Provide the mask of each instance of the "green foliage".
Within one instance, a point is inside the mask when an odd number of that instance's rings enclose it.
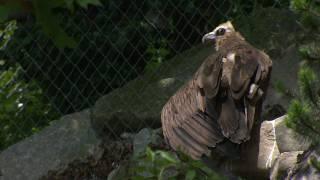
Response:
[[[8,23],[4,23],[4,27],[0,27],[0,50],[4,50],[6,47],[8,43],[11,39],[12,36],[17,28],[16,21],[9,21]]]
[[[307,66],[303,66],[299,71],[298,75],[298,79],[299,93],[295,99],[291,103],[288,110],[288,116],[286,120],[288,127],[292,128],[301,134],[309,137],[317,145],[320,141],[320,123],[319,90],[320,90],[318,85],[319,81],[315,73]]]
[[[315,0],[291,0],[290,7],[291,9],[300,15],[300,20],[303,25],[308,28],[313,29],[318,29],[320,24],[320,5],[319,1]]]
[[[200,179],[217,180],[221,180],[226,179],[219,175],[207,167],[202,163],[200,161],[196,161],[186,157],[185,156],[184,160],[180,160],[174,153],[166,151],[160,150],[153,151],[149,146],[146,150],[146,153],[141,156],[135,157],[131,160],[132,164],[129,170],[129,175],[130,179],[136,180],[151,179],[156,179],[160,180],[165,179],[180,179],[191,180]]]
[[[7,69],[2,69],[0,72],[0,100],[1,104],[0,109],[0,150],[1,150],[14,143],[36,132],[41,128],[49,124],[48,119],[54,119],[57,114],[53,110],[49,103],[47,103],[45,99],[42,91],[34,81],[26,82],[28,81],[23,80],[21,67],[18,65],[16,65]],[[4,66],[4,60],[2,60],[2,66]]]
[[[312,69],[306,66],[305,66],[301,68],[298,73],[298,85],[300,89],[300,94],[301,94],[303,99],[306,101],[312,102],[316,107],[317,105],[318,97],[316,92],[318,87],[318,80],[315,73],[314,73]]]
[[[100,0],[51,0],[47,1],[39,0],[34,0],[23,3],[18,1],[14,1],[12,2],[8,0],[0,4],[0,22],[6,21],[11,14],[27,11],[33,11],[31,13],[36,16],[37,23],[41,28],[46,35],[51,38],[57,47],[63,48],[66,47],[72,48],[75,47],[76,43],[75,39],[67,34],[63,28],[59,25],[62,23],[63,18],[60,17],[53,11],[60,8],[68,9],[74,11],[75,6],[78,5],[83,8],[87,8],[89,4],[94,5],[101,5]],[[26,10],[25,3],[31,3],[30,6],[34,7]]]
[[[42,91],[35,81],[26,81],[23,76],[23,71],[20,65],[16,64],[12,65],[7,64],[5,60],[1,59],[0,62],[0,134],[0,150],[1,150],[18,141],[32,134],[48,124],[49,120],[53,120],[57,115],[49,103],[45,99]],[[5,50],[6,47],[17,27],[15,21],[11,21],[5,24],[0,29],[0,50]]]
[[[309,159],[309,162],[308,163],[312,165],[319,173],[320,171],[320,162],[317,158],[317,156],[316,158],[313,154]]]
[[[213,171],[199,161],[192,160],[191,158],[183,154],[179,153],[178,157],[176,153],[162,149],[165,143],[162,135],[162,131],[149,129],[150,128],[145,128],[135,135],[133,141],[133,152],[129,160],[121,165],[118,169],[114,170],[113,174],[111,179],[131,179],[135,180],[154,179],[163,180],[161,179],[181,180],[179,179],[193,180],[198,179],[223,180],[224,178]],[[120,169],[126,169],[121,171]],[[153,149],[150,148],[151,145]]]
[[[169,48],[168,41],[167,39],[160,39],[160,42],[152,43],[150,43],[146,50],[146,52],[149,56],[150,57],[148,62],[146,65],[145,70],[144,68],[145,73],[153,73],[164,61],[168,59],[167,57],[172,53]]]
[[[301,26],[304,31],[304,32],[301,37],[302,37],[308,41],[305,42],[301,40],[304,43],[300,44],[299,51],[302,57],[303,58],[309,61],[314,60],[312,61],[316,60],[319,61],[320,59],[320,46],[319,39],[320,41],[320,36],[318,35],[320,31],[320,2],[316,0],[291,0],[291,4],[290,5],[291,9],[299,15],[299,21]]]
[[[312,42],[310,43],[309,43],[302,45],[299,47],[299,51],[301,55],[304,59],[311,60],[320,60],[320,43],[316,42]]]
[[[300,69],[298,73],[298,84],[299,92],[292,101],[289,107],[288,112],[287,123],[288,127],[292,128],[297,131],[297,132],[310,138],[314,144],[320,144],[320,103],[319,94],[320,90],[319,81],[317,74],[308,66],[304,65]],[[290,4],[290,8],[299,15],[299,21],[304,32],[301,37],[307,41],[301,41],[304,43],[299,45],[299,52],[301,56],[306,63],[310,62],[312,60],[320,60],[320,46],[318,42],[319,38],[318,34],[320,30],[320,5],[319,1],[315,0],[291,0]]]
[[[292,10],[300,12],[301,11],[303,11],[307,9],[311,1],[309,0],[292,0],[290,6]]]

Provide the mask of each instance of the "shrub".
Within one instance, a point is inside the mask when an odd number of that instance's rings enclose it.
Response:
[[[19,64],[13,64],[11,65],[1,58],[0,63],[0,150],[1,150],[18,141],[32,134],[48,124],[50,120],[52,120],[57,117],[57,114],[46,100],[42,90],[34,80],[26,81],[24,78],[23,70]],[[10,22],[6,23],[0,32],[1,41],[0,42],[0,50],[4,50],[11,38],[16,28],[15,20]]]

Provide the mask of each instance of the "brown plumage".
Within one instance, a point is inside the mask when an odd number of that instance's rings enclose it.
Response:
[[[229,21],[220,25],[213,31],[207,34],[203,38],[203,42],[214,42],[216,52],[207,57],[191,80],[176,92],[164,106],[161,115],[164,136],[169,145],[175,150],[179,150],[189,155],[194,159],[198,159],[205,155],[210,155],[211,151],[217,149],[224,155],[228,156],[229,153],[235,150],[228,146],[223,146],[223,144],[240,144],[250,139],[250,134],[252,127],[260,114],[263,99],[266,93],[272,65],[272,62],[266,54],[250,45],[239,33],[235,31],[231,23]]]

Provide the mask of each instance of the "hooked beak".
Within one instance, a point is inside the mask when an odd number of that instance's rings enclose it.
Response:
[[[202,39],[202,43],[210,43],[210,44],[215,42],[216,36],[214,32],[210,32],[210,33],[205,34]]]

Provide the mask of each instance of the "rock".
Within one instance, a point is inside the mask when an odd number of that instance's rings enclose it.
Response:
[[[149,128],[144,128],[135,135],[133,142],[133,156],[136,157],[140,156],[141,154],[145,154],[145,153],[147,146],[151,144],[156,146],[161,144],[163,140],[160,136],[159,133],[159,130],[153,130]],[[161,134],[162,132],[162,131],[160,132]]]
[[[255,127],[250,141],[243,146],[242,149],[241,159],[239,160],[224,161],[220,166],[227,171],[231,170],[234,174],[243,176],[243,177],[251,179],[264,179],[268,178],[273,179],[284,179],[287,175],[287,171],[293,168],[297,163],[301,154],[310,147],[310,143],[307,141],[302,145],[296,144],[297,138],[302,140],[305,139],[298,134],[293,136],[292,135],[292,130],[285,126],[285,121],[286,115],[273,120],[262,122],[260,126]],[[144,128],[138,133],[133,136],[134,151],[132,155],[135,158],[144,153],[147,146],[152,144],[156,144],[163,140],[159,135],[159,130],[153,130],[148,128]],[[121,179],[123,174],[123,168],[128,168],[126,162],[119,168],[114,170],[109,176],[116,179]],[[284,144],[288,142],[293,144],[288,145],[287,152],[280,151],[279,147],[279,143]],[[277,138],[278,134],[281,138]],[[284,136],[283,134],[289,133]],[[282,142],[278,142],[279,139]]]
[[[285,152],[280,154],[277,158],[273,166],[270,174],[270,178],[271,180],[284,179],[287,175],[287,171],[292,167],[298,162],[298,156],[304,153],[302,152],[304,151],[293,151],[291,152]]]
[[[276,139],[277,145],[279,149],[280,153],[286,152],[299,151],[304,151],[309,149],[311,145],[311,141],[307,138],[299,134],[286,126],[285,119],[288,116],[283,116],[281,117],[276,119],[275,122],[276,124],[275,128],[276,132]]]
[[[275,124],[275,120],[271,121],[264,121],[261,125],[260,131],[259,150],[257,166],[259,168],[257,169],[268,170],[273,166],[275,160],[280,154],[277,144],[276,139]]]
[[[298,49],[296,45],[292,44],[287,48],[282,51],[281,57],[273,58],[273,66],[271,78],[267,96],[264,104],[267,106],[280,105],[286,109],[288,108],[291,98],[292,97],[281,94],[277,89],[278,83],[291,93],[296,93],[298,85],[297,84],[297,74],[300,67],[301,58],[298,53]]]
[[[289,170],[288,177],[287,175],[286,180],[296,180],[305,179],[312,180],[316,180],[320,179],[320,148],[319,146],[311,150],[310,150],[304,153],[299,159],[299,163],[297,164]]]
[[[129,169],[133,167],[131,166],[136,166],[135,161],[144,159],[141,157],[145,156],[147,147],[154,146],[161,146],[164,142],[163,138],[159,135],[163,133],[161,129],[156,129],[144,128],[141,130],[136,134],[130,134],[129,140],[132,139],[133,141],[133,152],[129,161],[123,161],[117,168],[110,172],[108,176],[108,180],[117,180],[128,179],[129,173],[128,175]]]
[[[297,15],[288,9],[282,9],[270,7],[266,8],[261,7],[257,7],[257,9],[253,12],[251,16],[244,16],[240,19],[235,22],[237,27],[241,28],[240,30],[246,39],[257,47],[263,49],[273,58],[277,58],[277,59],[281,56],[283,49],[285,49],[291,45],[296,43],[297,37],[301,35],[303,32],[301,28],[297,23]]]
[[[122,164],[112,171],[110,172],[107,178],[107,180],[122,180],[128,178],[126,177],[127,173],[129,167],[128,166],[130,165],[126,164],[122,163]]]
[[[293,132],[291,129],[285,126],[285,120],[286,116],[282,116],[278,118],[270,121],[264,121],[260,126],[255,128],[252,134],[251,139],[243,148],[243,152],[241,155],[242,159],[239,161],[233,161],[228,165],[223,165],[230,168],[238,174],[254,179],[258,179],[265,178],[269,177],[270,170],[272,172],[270,177],[275,178],[284,175],[286,171],[294,166],[297,162],[297,156],[310,147],[310,142],[305,140],[305,138],[298,134]],[[302,144],[299,144],[298,140],[301,140]]]
[[[239,161],[232,161],[230,165],[225,165],[226,167],[231,166],[231,169],[237,174],[250,179],[264,179],[269,176],[269,172],[275,161],[280,154],[277,145],[275,135],[275,121],[274,120],[270,121],[264,121],[261,125],[254,128],[251,137],[250,141],[248,141],[242,149],[241,158]]]
[[[198,46],[181,54],[166,63],[163,64],[153,75],[147,74],[132,81],[123,87],[113,91],[99,99],[95,104],[92,110],[92,123],[99,135],[106,136],[113,136],[117,137],[123,132],[136,132],[143,127],[160,127],[160,113],[164,104],[165,104],[172,94],[190,78],[208,54],[213,51],[213,48],[200,46]]]
[[[29,180],[39,179],[42,177],[47,175],[49,171],[63,170],[70,163],[76,160],[85,161],[89,157],[99,159],[103,151],[100,147],[101,140],[97,138],[90,124],[89,111],[86,110],[81,112],[67,115],[56,121],[53,121],[51,125],[40,132],[16,144],[1,152],[0,157],[0,171],[1,173],[0,180]]]

